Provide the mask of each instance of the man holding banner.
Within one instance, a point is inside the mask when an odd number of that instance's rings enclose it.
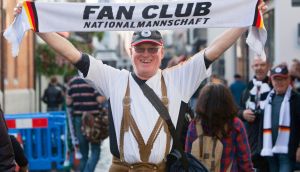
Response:
[[[111,172],[140,171],[165,171],[166,167],[165,159],[172,146],[172,140],[166,124],[162,119],[155,108],[144,95],[140,86],[146,84],[162,99],[167,100],[165,104],[168,108],[172,123],[176,128],[176,133],[181,133],[180,121],[184,119],[184,108],[195,91],[199,86],[202,80],[208,76],[207,70],[212,62],[219,58],[247,29],[245,27],[257,23],[257,27],[261,27],[261,15],[257,14],[258,3],[248,0],[220,1],[213,0],[200,3],[194,2],[184,2],[168,4],[155,3],[150,5],[145,3],[131,4],[96,4],[92,6],[85,4],[39,3],[25,2],[22,9],[21,4],[14,10],[18,15],[14,24],[5,33],[7,39],[10,39],[13,44],[15,56],[18,52],[18,44],[23,33],[29,29],[39,31],[38,35],[59,54],[77,67],[83,78],[94,86],[101,94],[105,96],[111,105],[110,114],[110,148],[113,155],[113,163],[110,169]],[[80,52],[67,40],[56,33],[58,31],[74,31],[74,29],[83,31],[108,30],[135,30],[131,42],[130,55],[134,71],[133,73],[126,70],[119,70],[104,64],[87,54]],[[162,70],[159,67],[164,56],[164,42],[158,29],[190,28],[188,27],[237,27],[226,31],[221,35],[204,50],[196,54],[185,62],[175,67]],[[240,6],[242,14],[238,21],[230,21],[238,18],[232,14],[232,7]],[[247,42],[260,54],[263,46],[259,46],[253,37]],[[261,33],[251,29],[255,36],[259,37]],[[265,11],[266,7],[262,2],[259,8]],[[77,20],[76,15],[84,20]],[[233,163],[233,169],[238,164]],[[63,12],[70,13],[62,16]]]

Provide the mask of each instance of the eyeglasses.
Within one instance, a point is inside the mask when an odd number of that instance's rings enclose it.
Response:
[[[136,53],[144,53],[146,49],[148,53],[153,54],[157,53],[159,49],[159,47],[144,48],[138,47],[133,47]]]
[[[288,77],[273,77],[273,80],[279,82],[287,81],[288,79]]]

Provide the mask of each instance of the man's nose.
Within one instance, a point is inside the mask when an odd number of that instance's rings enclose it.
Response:
[[[145,48],[143,54],[147,55],[151,55],[151,53],[150,53],[148,48]]]

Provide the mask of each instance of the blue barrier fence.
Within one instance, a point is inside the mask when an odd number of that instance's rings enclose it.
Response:
[[[29,167],[30,171],[35,170],[41,170],[62,169],[65,155],[65,146],[64,141],[66,134],[65,135],[66,120],[66,116],[65,112],[50,112],[48,113],[39,113],[17,114],[9,114],[5,115],[6,120],[9,130],[9,134],[16,134],[21,135],[22,140],[25,153],[28,159],[29,163]]]

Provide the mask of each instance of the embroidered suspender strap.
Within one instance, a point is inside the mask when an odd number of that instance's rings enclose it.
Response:
[[[160,117],[158,120],[147,142],[147,144],[146,145],[141,134],[132,116],[133,115],[127,114],[125,115],[130,115],[130,122],[129,124],[132,132],[137,142],[138,142],[139,148],[140,157],[142,162],[148,162],[153,145],[153,144],[159,133],[162,127],[162,121],[163,121]]]
[[[179,137],[176,135],[176,131],[174,126],[172,122],[167,108],[166,107],[152,89],[146,84],[141,84],[143,85],[139,85],[142,90],[144,94],[155,108],[156,109],[167,124],[171,135],[173,138],[173,146],[177,149],[178,149],[182,157],[181,159],[184,167],[186,172],[187,170],[188,172],[188,161],[186,155],[183,150]],[[164,88],[166,91],[165,83],[163,75],[161,75],[161,81],[165,88],[162,87],[162,91]],[[168,102],[167,96],[166,96],[163,101],[166,103]]]
[[[129,110],[130,112],[130,98],[129,93],[130,95],[129,84],[129,77],[128,79],[127,87],[126,91],[125,96],[123,100],[123,115],[121,123],[120,140],[120,149],[119,147],[120,153],[120,160],[121,162],[125,162],[124,155],[124,133],[129,131],[129,123],[128,125],[129,119],[125,119],[126,117],[124,115],[126,112],[127,114]]]
[[[170,145],[171,137],[168,127],[167,123],[163,120],[164,132],[165,130],[166,136],[166,140],[167,138],[166,145],[165,156],[164,157],[166,158],[170,151]]]
[[[121,124],[120,143],[120,158],[121,162],[125,162],[124,159],[124,133],[128,131],[129,129],[130,128],[138,144],[139,148],[140,157],[142,162],[148,162],[153,145],[158,135],[161,130],[162,126],[164,126],[166,132],[167,130],[167,127],[164,121],[161,117],[159,117],[152,132],[151,133],[146,145],[141,134],[131,114],[130,109],[130,98],[129,83],[129,79],[128,81],[126,92],[123,101],[123,108],[124,108],[123,112],[123,116]],[[167,131],[167,142],[166,148],[167,147],[165,154],[166,155],[168,154],[170,146],[170,133],[169,135]],[[164,95],[163,93],[164,97],[166,97],[165,93]]]
[[[159,118],[148,140],[146,146],[143,140],[142,135],[141,135],[134,121],[133,120],[131,124],[135,124],[135,125],[132,125],[132,130],[136,130],[136,132],[133,132],[135,138],[136,138],[137,141],[138,139],[140,156],[142,162],[149,162],[149,159],[151,151],[153,147],[153,144],[159,133],[162,127],[162,120],[163,119]],[[134,134],[137,133],[139,134]]]
[[[162,96],[161,100],[163,104],[166,108],[167,109],[168,109],[168,105],[169,103],[167,95],[167,90],[164,78],[163,77],[162,75],[161,80],[161,84]],[[164,129],[164,130],[166,134],[166,140],[167,138],[166,147],[165,156],[166,158],[170,151],[170,144],[171,136],[168,126],[167,122],[164,120],[163,119]],[[160,116],[162,115],[159,112]]]

